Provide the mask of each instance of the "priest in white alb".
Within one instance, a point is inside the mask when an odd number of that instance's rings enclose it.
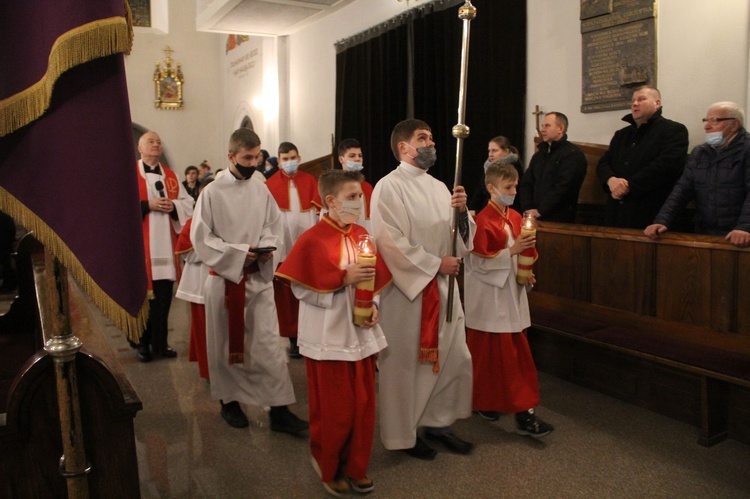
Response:
[[[384,446],[390,450],[403,450],[413,457],[427,460],[434,459],[436,452],[419,434],[423,428],[425,438],[439,443],[453,453],[469,454],[474,445],[459,438],[451,428],[455,420],[471,416],[472,362],[466,342],[464,317],[455,280],[451,322],[446,321],[447,298],[450,275],[458,276],[462,256],[471,250],[475,226],[466,208],[466,195],[463,186],[456,186],[452,195],[445,185],[427,172],[437,158],[430,126],[421,120],[405,120],[396,125],[391,136],[391,149],[400,163],[396,169],[381,179],[375,187],[371,204],[373,231],[379,252],[393,275],[393,285],[384,291],[381,298],[381,325],[389,345],[380,358],[379,393],[381,436]],[[459,209],[457,257],[451,256],[451,225],[454,209]]]

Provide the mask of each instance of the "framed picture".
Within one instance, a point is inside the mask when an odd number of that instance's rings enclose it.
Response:
[[[183,105],[183,86],[184,80],[180,64],[177,64],[176,70],[172,66],[173,60],[169,56],[164,59],[165,66],[162,68],[161,63],[157,60],[153,78],[155,85],[155,107],[160,109],[173,110],[182,109]]]

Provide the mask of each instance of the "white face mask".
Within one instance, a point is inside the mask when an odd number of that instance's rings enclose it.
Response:
[[[508,207],[513,205],[515,199],[515,195],[505,194],[500,194],[496,189],[492,189],[494,190],[490,193],[491,200],[500,206],[504,206]]]
[[[291,160],[281,164],[281,167],[287,174],[292,175],[296,172],[299,166],[299,161],[295,160]]]
[[[350,224],[356,222],[360,217],[362,210],[362,202],[359,200],[349,200],[339,201],[341,204],[341,208],[333,207],[340,219],[345,224]]]
[[[355,162],[348,160],[347,159],[345,168],[349,171],[361,171],[363,168],[363,164],[360,162]]]

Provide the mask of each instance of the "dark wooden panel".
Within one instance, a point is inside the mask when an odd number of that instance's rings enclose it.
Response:
[[[642,243],[633,243],[634,269],[634,277],[633,286],[635,291],[634,310],[637,313],[649,316],[655,316],[656,312],[656,293],[655,270],[656,246],[652,244]]]
[[[636,402],[637,396],[638,379],[636,367],[637,361],[632,357],[591,345],[580,343],[576,345],[575,354],[574,373],[573,380],[582,385],[632,403]]]
[[[729,437],[750,445],[750,389],[742,387],[731,386],[729,396]]]
[[[711,273],[711,257],[710,252],[697,248],[666,246],[657,246],[656,276],[657,283],[656,292],[656,318],[707,327],[711,326],[711,299],[710,295]]]
[[[738,253],[729,251],[711,250],[711,286],[710,290],[711,308],[711,328],[721,332],[736,332],[737,307],[736,296],[737,284],[737,259]]]
[[[739,253],[738,258],[737,272],[738,280],[736,299],[737,307],[737,327],[736,331],[741,334],[750,335],[750,253]]]
[[[574,242],[575,235],[545,234],[538,234],[537,243],[537,248],[540,256],[536,263],[534,271],[537,276],[537,285],[539,290],[553,295],[571,298],[575,298],[575,285],[577,281],[578,263],[582,255],[576,254]]]
[[[591,303],[629,311],[635,311],[636,296],[638,291],[633,285],[635,274],[634,243],[629,241],[620,241],[612,239],[593,239],[591,243]]]

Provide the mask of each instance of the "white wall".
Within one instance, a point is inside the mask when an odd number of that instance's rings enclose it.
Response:
[[[407,3],[394,0],[358,0],[329,15],[311,26],[289,36],[289,74],[290,78],[289,99],[289,136],[279,139],[292,141],[299,147],[303,160],[310,160],[331,153],[331,136],[335,130],[335,95],[336,55],[334,43],[339,40],[356,34],[408,10]],[[411,0],[411,8],[427,2]]]
[[[704,133],[700,121],[711,103],[722,100],[736,101],[746,109],[750,98],[750,68],[748,64],[750,45],[750,3],[746,0],[659,0],[657,19],[657,85],[661,92],[665,116],[685,124],[690,132],[690,148],[703,142]],[[528,0],[528,75],[526,149],[533,152],[534,121],[531,113],[537,103],[545,112],[560,111],[570,118],[570,140],[607,144],[616,130],[626,125],[619,119],[629,112],[624,110],[585,114],[581,113],[581,65],[580,0]]]
[[[169,33],[161,33],[154,29],[136,28],[132,53],[125,58],[128,89],[132,121],[159,134],[171,166],[182,179],[185,167],[191,164],[196,165],[206,158],[215,168],[226,167],[226,139],[221,136],[222,101],[220,81],[218,77],[220,60],[217,56],[222,37],[215,34],[200,33],[195,31],[195,3],[182,0],[169,0]],[[181,65],[185,80],[183,87],[184,108],[180,110],[161,110],[154,107],[154,84],[152,79],[156,61],[164,58],[163,48],[168,45],[175,50],[171,57]]]

